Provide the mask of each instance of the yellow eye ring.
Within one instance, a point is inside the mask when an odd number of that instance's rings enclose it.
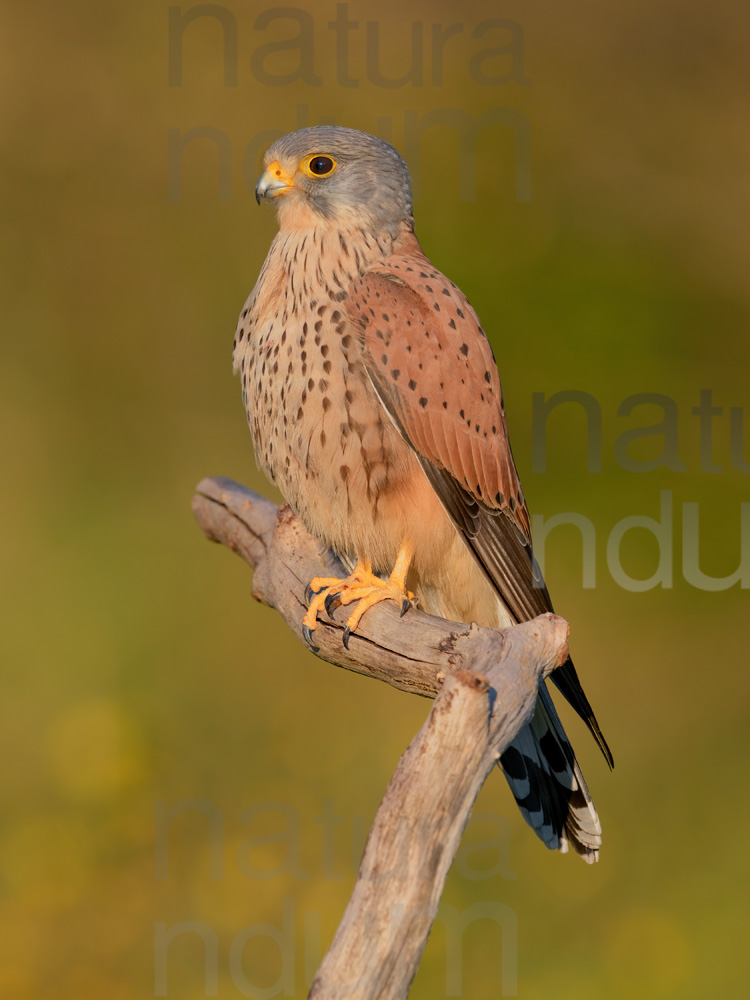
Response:
[[[316,153],[305,158],[300,164],[299,169],[307,176],[313,178],[321,178],[329,176],[335,171],[337,165],[335,160],[329,155]]]

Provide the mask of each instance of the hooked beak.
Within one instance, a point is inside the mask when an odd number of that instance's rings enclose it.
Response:
[[[266,169],[258,181],[255,190],[256,201],[259,206],[263,197],[274,198],[287,193],[294,185],[293,179],[281,166],[278,162],[274,160]]]

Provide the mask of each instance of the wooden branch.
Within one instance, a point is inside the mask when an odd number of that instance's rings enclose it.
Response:
[[[368,610],[346,650],[341,639],[348,610],[335,610],[332,621],[320,620],[315,634],[321,658],[411,692],[436,698],[425,724],[404,753],[377,813],[354,888],[341,925],[313,983],[310,998],[317,1000],[397,1000],[406,996],[420,960],[450,866],[477,795],[492,766],[532,714],[540,682],[567,658],[567,622],[551,613],[508,629],[495,629],[444,621],[413,609],[401,620],[398,609],[387,601]],[[314,540],[287,506],[280,507],[227,479],[203,479],[192,502],[195,516],[208,537],[232,548],[255,569],[253,592],[257,599],[277,609],[300,639],[306,583],[316,575],[346,575],[332,554]]]
[[[343,631],[350,609],[337,608],[330,619],[320,616],[315,636],[319,657],[341,667],[381,680],[399,689],[434,698],[449,670],[468,667],[484,674],[513,651],[509,647],[531,623],[509,629],[497,629],[452,622],[425,614],[415,607],[402,618],[394,602],[383,602],[369,610],[351,638],[348,651],[342,644]],[[313,576],[347,575],[332,553],[316,541],[287,505],[279,506],[231,480],[217,477],[204,479],[198,485],[192,504],[196,519],[209,539],[227,545],[255,569],[251,593],[258,601],[276,609],[302,642],[301,620],[306,609],[305,588]],[[567,624],[559,616],[547,614],[535,619],[532,627],[540,633],[554,625],[555,642],[562,632],[567,636]],[[549,662],[540,667],[545,678],[558,662]]]

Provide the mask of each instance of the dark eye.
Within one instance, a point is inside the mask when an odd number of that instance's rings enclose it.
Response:
[[[329,174],[334,170],[335,164],[331,157],[320,155],[312,158],[309,163],[309,170],[311,174],[321,177]]]

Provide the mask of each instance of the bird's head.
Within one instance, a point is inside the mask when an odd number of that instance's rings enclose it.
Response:
[[[358,227],[371,232],[388,232],[395,236],[400,230],[413,228],[411,188],[407,164],[390,144],[363,132],[336,126],[315,126],[282,136],[267,151],[264,158],[265,169],[255,188],[258,205],[264,197],[272,199],[278,208],[281,230],[314,228],[327,224],[340,228]]]

